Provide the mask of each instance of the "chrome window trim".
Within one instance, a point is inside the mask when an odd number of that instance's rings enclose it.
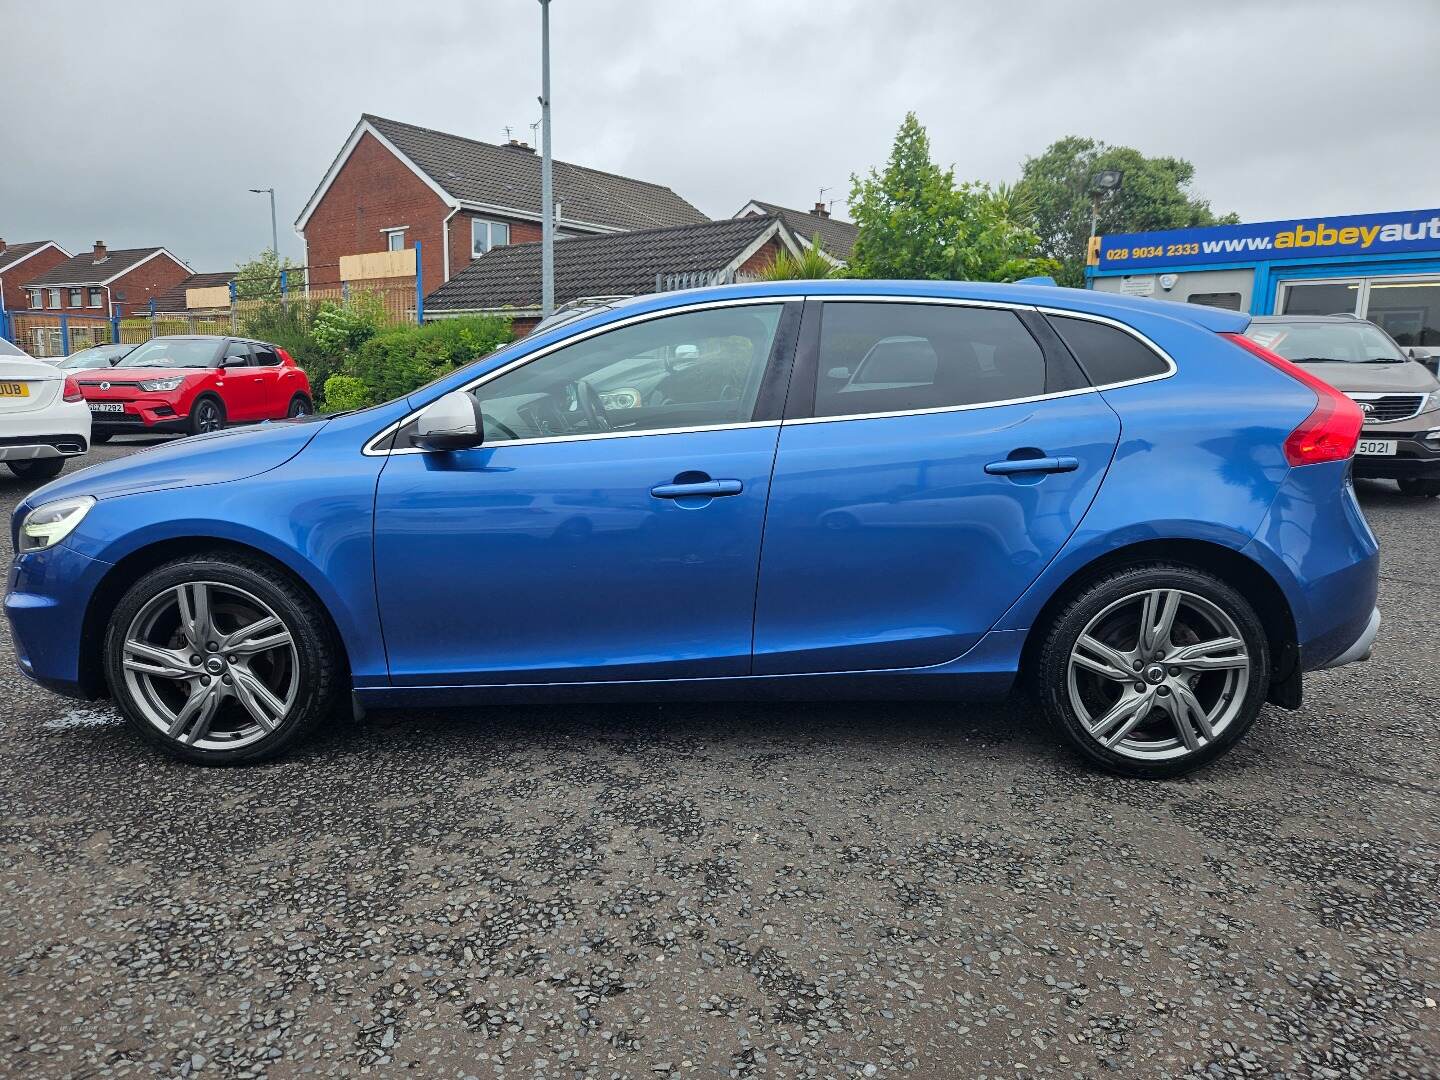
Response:
[[[583,333],[562,339],[507,363],[451,391],[468,392],[513,370],[568,346],[608,332],[646,321],[713,308],[783,304],[804,298],[782,295],[732,298],[699,302],[642,313],[588,330]],[[493,444],[493,447],[543,444],[558,442],[635,437],[685,433],[707,430],[727,430],[780,425],[780,420],[699,425],[690,427],[636,431],[592,433],[513,440]],[[368,440],[361,451],[366,456],[382,457],[430,452],[412,447],[385,450],[377,445],[417,417],[427,405],[388,425]]]
[[[1029,310],[1048,315],[1083,319],[1111,326],[1134,337],[1166,363],[1167,371],[1140,378],[1018,398],[920,409],[708,425],[627,432],[590,433],[503,441],[492,445],[502,447],[693,433],[703,431],[793,426],[963,412],[1069,398],[1168,379],[1178,372],[1178,365],[1166,351],[1141,332],[1123,322],[1104,315],[1047,306],[985,299],[864,294],[778,294],[770,296],[748,297],[707,301],[643,313],[569,337],[519,358],[456,389],[467,392],[525,364],[593,336],[652,319],[717,307],[762,305],[800,301],[928,304],[1019,311]],[[366,456],[381,457],[428,453],[420,448],[379,449],[377,445],[419,415],[422,407],[388,426],[369,439],[361,452]]]

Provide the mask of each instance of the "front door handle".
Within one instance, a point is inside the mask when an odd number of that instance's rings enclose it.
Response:
[[[1022,473],[1054,473],[1074,471],[1080,466],[1077,457],[1042,457],[1007,459],[986,464],[983,469],[987,474],[998,475],[1008,475]]]
[[[652,497],[664,499],[709,498],[738,495],[743,491],[742,481],[731,479],[723,479],[686,483],[671,483],[659,485],[651,489]]]

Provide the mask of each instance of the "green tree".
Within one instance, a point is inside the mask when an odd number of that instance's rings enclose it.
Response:
[[[994,189],[981,182],[955,184],[953,169],[941,169],[931,158],[929,137],[913,112],[907,114],[897,134],[884,172],[872,169],[866,177],[853,176],[849,205],[859,233],[848,267],[849,276],[871,278],[1008,281],[1053,271],[1055,264],[1039,255],[1038,239],[1028,226],[1019,194],[1007,188]]]
[[[243,300],[271,300],[280,298],[280,273],[283,268],[286,272],[286,285],[287,293],[303,289],[305,285],[304,271],[291,262],[288,257],[281,261],[273,251],[267,249],[256,258],[238,265],[235,282],[237,298]]]
[[[786,249],[782,247],[769,267],[759,274],[759,279],[766,281],[825,279],[836,275],[839,268],[824,255],[818,237],[814,237],[809,248],[804,248],[798,256],[793,255]]]
[[[1124,175],[1120,191],[1099,201],[1098,230],[1100,234],[1183,228],[1238,222],[1236,214],[1215,215],[1208,201],[1190,192],[1196,169],[1188,160],[1170,157],[1146,157],[1134,148],[1108,145],[1093,139],[1071,136],[1058,140],[1038,156],[1026,159],[1017,188],[1028,210],[1028,223],[1040,239],[1040,252],[1061,264],[1057,279],[1063,285],[1082,286],[1091,219],[1090,180],[1098,171],[1120,169]]]

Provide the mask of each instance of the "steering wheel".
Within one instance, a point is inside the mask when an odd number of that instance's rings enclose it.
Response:
[[[612,428],[605,415],[605,409],[598,393],[586,379],[578,379],[572,385],[577,405],[591,432],[608,431]]]

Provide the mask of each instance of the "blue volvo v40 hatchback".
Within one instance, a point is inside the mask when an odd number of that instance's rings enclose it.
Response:
[[[515,343],[399,400],[350,414],[195,437],[82,471],[34,492],[17,510],[6,609],[24,673],[63,694],[112,696],[143,738],[190,762],[249,762],[279,754],[349,694],[368,707],[564,699],[774,697],[996,698],[1023,678],[1071,745],[1099,766],[1139,776],[1171,776],[1215,759],[1241,738],[1265,702],[1297,706],[1304,672],[1366,658],[1377,630],[1377,549],[1348,479],[1362,416],[1348,399],[1242,336],[1245,315],[1043,286],[913,282],[819,282],[741,286],[647,297],[603,308]]]

